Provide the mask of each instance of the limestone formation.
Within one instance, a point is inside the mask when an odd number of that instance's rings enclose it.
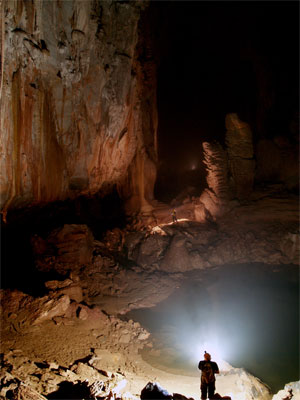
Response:
[[[151,200],[156,171],[156,93],[154,56],[151,47],[151,37],[140,33],[147,30],[143,15],[148,3],[139,1],[127,2],[82,0],[62,1],[41,1],[9,0],[2,2],[3,21],[2,25],[1,126],[1,210],[5,214],[6,210],[30,204],[44,203],[99,192],[106,193],[114,184],[118,184],[119,190],[136,211],[148,207]]]
[[[255,162],[253,158],[254,154],[253,152],[252,133],[248,124],[240,120],[237,114],[232,113],[226,115],[225,123],[227,131],[226,132],[226,141],[229,163],[229,168],[233,183],[233,188],[235,196],[240,200],[244,200],[248,198],[252,191],[253,187]]]
[[[220,143],[216,142],[211,143],[205,142],[203,144],[204,163],[206,166],[207,176],[206,178],[209,189],[205,189],[200,197],[200,201],[211,216],[217,217],[222,215],[228,207],[229,194],[228,181],[227,155]],[[203,217],[207,217],[204,210],[203,212],[198,205],[195,210],[195,216],[196,220],[203,220]]]

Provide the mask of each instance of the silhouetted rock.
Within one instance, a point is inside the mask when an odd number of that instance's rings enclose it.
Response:
[[[219,393],[215,393],[213,399],[220,399],[227,400],[231,400],[231,397],[229,396],[224,396],[222,397]]]
[[[193,398],[189,397],[189,398],[183,395],[177,393],[173,393],[173,400],[194,400]]]
[[[172,395],[171,395],[157,383],[155,383],[149,382],[141,392],[141,400],[151,399],[155,400],[156,399],[161,399],[172,400]]]

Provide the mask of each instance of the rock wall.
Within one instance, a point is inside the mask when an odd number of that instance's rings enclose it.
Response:
[[[109,190],[112,185],[117,184],[129,203],[133,194],[136,199],[132,203],[137,210],[148,205],[147,198],[151,200],[156,168],[156,83],[151,81],[155,75],[155,66],[150,44],[138,35],[142,32],[141,17],[147,8],[147,2],[124,2],[89,0],[62,0],[41,1],[9,0],[2,3],[2,56],[1,93],[1,207],[2,211],[28,204],[42,203]],[[134,188],[135,175],[140,176]],[[145,170],[149,183],[145,183]]]

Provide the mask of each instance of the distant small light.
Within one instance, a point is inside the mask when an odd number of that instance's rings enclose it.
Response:
[[[189,165],[189,169],[194,171],[195,170],[198,168],[198,160],[193,159],[195,160],[190,160]]]

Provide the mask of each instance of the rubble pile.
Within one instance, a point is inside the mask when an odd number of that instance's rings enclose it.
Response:
[[[64,281],[50,281],[46,283],[47,287],[51,288],[51,292],[44,297],[36,298],[16,290],[0,290],[0,296],[1,336],[2,344],[0,384],[1,388],[0,399],[41,399],[56,392],[57,396],[47,398],[64,398],[63,391],[66,383],[73,385],[72,391],[85,390],[87,394],[95,398],[120,398],[119,392],[125,388],[126,381],[121,370],[134,371],[137,367],[130,362],[145,345],[152,346],[149,340],[150,335],[138,322],[124,321],[113,315],[109,315],[96,307],[89,307],[85,304],[72,300],[67,294],[63,294],[61,290],[73,288],[71,278]]]
[[[63,398],[63,393],[64,387],[68,388],[68,396],[73,393],[77,399],[79,394],[86,398],[100,399],[122,398],[122,393],[124,393],[127,385],[127,381],[122,374],[115,372],[113,373],[100,370],[93,366],[91,359],[88,363],[76,362],[67,368],[54,363],[42,362],[33,362],[27,357],[23,355],[21,350],[15,350],[5,354],[1,357],[0,392],[0,399],[5,399],[40,400],[48,398]]]

